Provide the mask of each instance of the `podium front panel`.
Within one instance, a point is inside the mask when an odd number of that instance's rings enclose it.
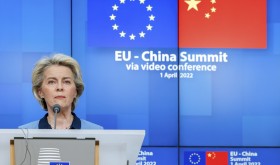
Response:
[[[24,137],[30,139],[35,137],[48,138],[74,138],[78,139],[93,138],[99,142],[99,165],[135,165],[141,147],[144,139],[145,134],[145,130],[56,130],[24,129],[0,129],[0,156],[1,164],[6,165],[10,165],[10,140],[14,139],[14,137]],[[25,152],[25,145],[23,148],[23,152]]]
[[[19,138],[21,139],[16,138],[14,141],[15,153],[15,161],[16,165],[50,165],[51,163],[58,162],[55,164],[62,164],[81,165],[79,164],[88,165],[94,165],[95,139],[80,139],[58,138],[41,138],[37,139],[35,138],[29,139]],[[57,163],[59,162],[65,162],[63,163]]]

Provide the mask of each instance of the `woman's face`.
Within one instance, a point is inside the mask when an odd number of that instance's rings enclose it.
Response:
[[[73,100],[77,95],[76,84],[75,86],[74,80],[74,76],[70,68],[64,66],[54,65],[49,67],[44,71],[43,76],[43,82],[41,87],[38,92],[38,93],[40,97],[45,99],[48,109],[51,109],[52,105],[59,104],[63,111],[63,109],[67,110],[71,110],[71,108]]]

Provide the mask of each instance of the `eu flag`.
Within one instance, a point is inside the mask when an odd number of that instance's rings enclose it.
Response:
[[[205,165],[206,161],[205,156],[205,152],[190,151],[186,151],[185,153],[184,151],[184,165]]]
[[[87,13],[88,17],[87,28],[87,36],[88,46],[93,47],[168,47],[177,47],[178,43],[177,16],[178,11],[177,6],[177,1],[168,1],[146,0],[107,0],[105,1],[89,0]]]

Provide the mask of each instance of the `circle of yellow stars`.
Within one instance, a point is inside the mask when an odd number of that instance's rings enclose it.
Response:
[[[185,3],[189,4],[188,5],[188,9],[187,9],[188,11],[192,9],[196,10],[197,12],[198,10],[198,4],[201,3],[201,0],[185,0]],[[204,16],[206,19],[210,19],[211,15],[217,11],[215,10],[217,10],[215,6],[216,2],[216,0],[210,0],[210,2],[212,5],[212,7],[208,10],[210,11],[205,12]]]
[[[200,163],[201,159],[200,155],[197,153],[193,153],[189,156],[189,160],[191,164],[195,165],[199,163]],[[196,157],[197,160],[195,161],[193,161],[193,157]]]
[[[115,31],[119,31],[119,37],[122,38],[126,38],[127,34],[127,30],[128,29],[120,30],[119,26],[121,25],[117,24],[117,12],[119,9],[119,7],[125,5],[126,1],[135,2],[135,0],[119,0],[119,5],[115,4],[112,6],[113,14],[109,16],[111,21],[113,22],[112,29]],[[153,8],[154,7],[150,5],[146,5],[146,10],[148,13],[152,13],[148,16],[149,20],[149,24],[145,27],[147,28],[142,29],[142,31],[138,33],[140,35],[137,35],[137,33],[133,33],[127,35],[130,35],[128,36],[130,40],[134,40],[137,38],[145,38],[146,34],[148,31],[152,31],[153,29],[152,23],[154,22],[156,17],[152,14]],[[138,0],[140,5],[145,6],[145,4],[147,0]]]

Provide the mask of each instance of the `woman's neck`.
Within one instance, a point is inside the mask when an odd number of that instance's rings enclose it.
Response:
[[[56,119],[56,129],[69,129],[71,127],[73,120],[74,117],[73,116],[70,112],[61,111],[61,112],[57,114]],[[51,111],[52,112],[48,112],[48,118],[47,116],[48,122],[52,128],[53,130],[54,128],[54,124],[55,126],[54,119],[55,117],[53,112]]]

